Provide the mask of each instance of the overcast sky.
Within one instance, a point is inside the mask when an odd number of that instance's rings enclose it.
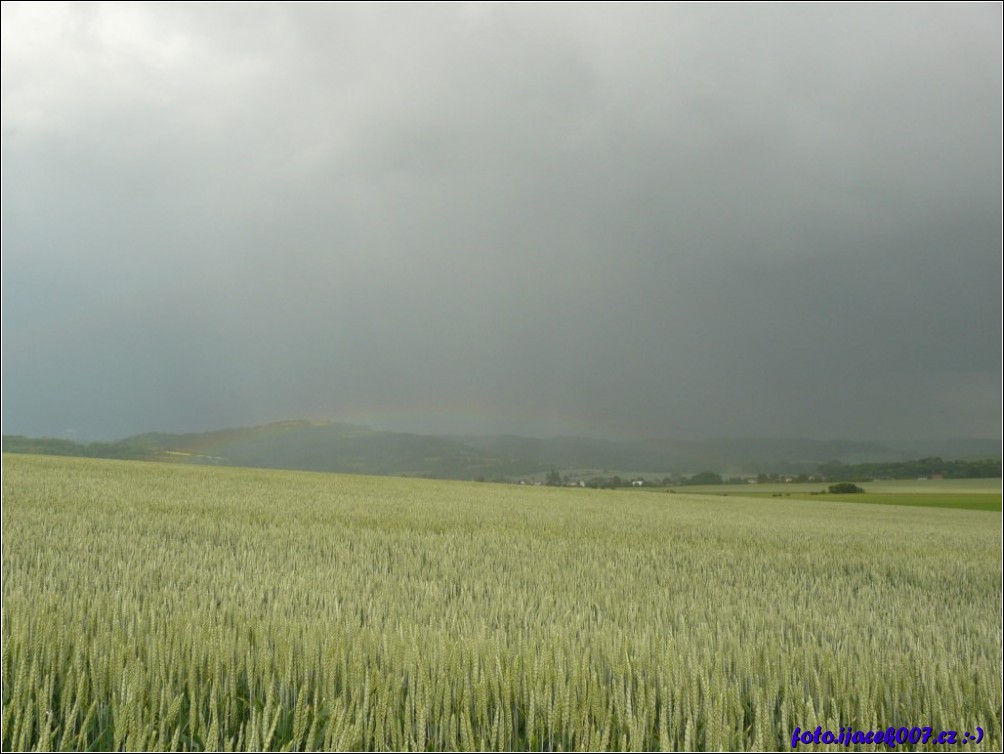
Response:
[[[2,7],[2,432],[100,439],[147,431],[196,431],[294,418],[335,419],[405,430],[645,437],[791,436],[868,439],[1001,437],[1001,3],[900,5],[358,4],[4,3]]]

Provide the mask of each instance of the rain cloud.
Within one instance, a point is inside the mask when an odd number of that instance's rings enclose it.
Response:
[[[147,431],[196,431],[294,418],[330,418],[413,431],[696,438],[717,436],[894,439],[1001,436],[1001,7],[998,3],[841,6],[638,4],[110,4],[4,3],[2,25],[3,433],[103,439]]]

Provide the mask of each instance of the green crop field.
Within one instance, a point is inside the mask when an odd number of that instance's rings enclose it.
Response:
[[[924,507],[938,507],[1002,512],[1002,500],[1000,494],[966,494],[910,493],[876,493],[866,492],[862,494],[842,494],[826,495],[828,499],[845,502]],[[799,499],[806,499],[804,495],[799,495]]]
[[[937,507],[1002,512],[1001,479],[962,479],[957,480],[888,480],[860,483],[866,492],[851,494],[820,494],[828,488],[827,482],[801,483],[773,483],[753,485],[716,485],[674,488],[679,492],[751,498],[775,498],[782,497],[806,501],[831,501],[924,507]],[[648,492],[662,492],[665,488],[641,488]]]
[[[793,500],[532,487],[4,455],[2,557],[2,749],[312,749],[421,750],[790,749],[793,729],[930,728],[985,733],[980,744],[904,747],[952,751],[1002,748],[1002,518],[995,512]],[[885,746],[852,745],[849,750],[888,750]]]
[[[750,493],[743,490],[738,493],[712,493],[721,496],[729,496],[757,499],[782,497],[798,500],[815,502],[820,501],[923,507],[950,508],[998,512],[1002,512],[1002,496],[997,493],[984,494],[970,493],[946,493],[887,492],[875,493],[869,492],[849,494],[820,494],[812,492],[800,491],[767,493],[763,492]]]
[[[889,494],[959,495],[970,494],[977,495],[1002,494],[1002,479],[992,479],[909,480],[896,480],[864,481],[858,483],[870,492]],[[680,492],[749,494],[758,495],[769,493],[801,493],[806,494],[826,489],[830,483],[822,481],[794,483],[773,482],[760,484],[736,484],[706,485],[690,487],[681,486],[673,488]],[[657,490],[661,488],[641,488]]]

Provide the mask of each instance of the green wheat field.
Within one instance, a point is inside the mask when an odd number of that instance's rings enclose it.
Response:
[[[550,488],[4,455],[2,551],[2,742],[4,750],[338,750],[790,750],[793,729],[918,727],[985,732],[982,743],[940,747],[949,751],[1002,748],[1002,537],[1000,512],[794,500]],[[800,745],[799,750],[836,750],[844,747]]]

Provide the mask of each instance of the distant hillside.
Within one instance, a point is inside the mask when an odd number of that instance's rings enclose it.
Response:
[[[724,473],[753,474],[763,472],[792,473],[813,472],[818,464],[838,460],[847,464],[865,460],[883,461],[902,460],[909,457],[893,449],[874,442],[837,440],[781,439],[774,438],[732,439],[692,440],[654,439],[641,443],[645,448],[662,453],[664,457],[674,461],[673,471],[685,473],[706,468]]]
[[[989,440],[954,441],[917,443],[916,447],[883,445],[875,442],[838,440],[774,439],[770,438],[693,440],[657,439],[618,442],[575,437],[529,438],[510,435],[464,436],[452,438],[490,453],[515,458],[536,459],[557,468],[660,472],[670,474],[692,474],[705,470],[713,470],[722,474],[793,473],[814,473],[819,465],[836,461],[845,464],[904,461],[926,456],[940,456],[946,458],[971,458],[1000,457],[1000,444]]]
[[[4,436],[3,451],[12,452],[149,460],[178,463],[284,468],[315,471],[462,479],[510,479],[539,475],[552,469],[681,476],[707,471],[730,475],[817,473],[819,467],[833,464],[894,463],[935,456],[946,459],[1000,458],[1000,443],[988,440],[954,440],[893,446],[864,442],[793,439],[727,439],[692,441],[665,439],[614,441],[580,437],[530,438],[511,435],[467,436],[435,436],[375,430],[352,424],[332,422],[288,421],[259,426],[188,434],[147,433],[112,442],[78,443],[63,439]]]
[[[66,439],[56,438],[34,438],[17,435],[4,435],[2,439],[2,450],[6,453],[15,453],[85,457],[133,460],[160,460],[149,458],[149,453],[145,449],[127,444],[121,441],[105,442],[81,443]]]
[[[548,468],[671,472],[673,464],[668,454],[641,444],[577,437],[531,438],[509,435],[492,435],[488,436],[460,436],[451,438],[490,454],[527,461],[535,460]]]
[[[123,443],[146,448],[153,454],[174,457],[166,459],[189,463],[297,469],[314,471],[444,478],[500,478],[542,471],[539,463],[513,461],[446,438],[415,434],[380,431],[345,423],[289,421],[256,427],[186,435],[147,434],[124,439]]]
[[[968,460],[991,457],[1000,459],[1002,452],[1002,442],[985,439],[948,439],[940,441],[918,441],[897,443],[896,448],[909,458],[916,458],[936,456],[947,458]],[[870,462],[878,459],[862,459],[862,462]]]

